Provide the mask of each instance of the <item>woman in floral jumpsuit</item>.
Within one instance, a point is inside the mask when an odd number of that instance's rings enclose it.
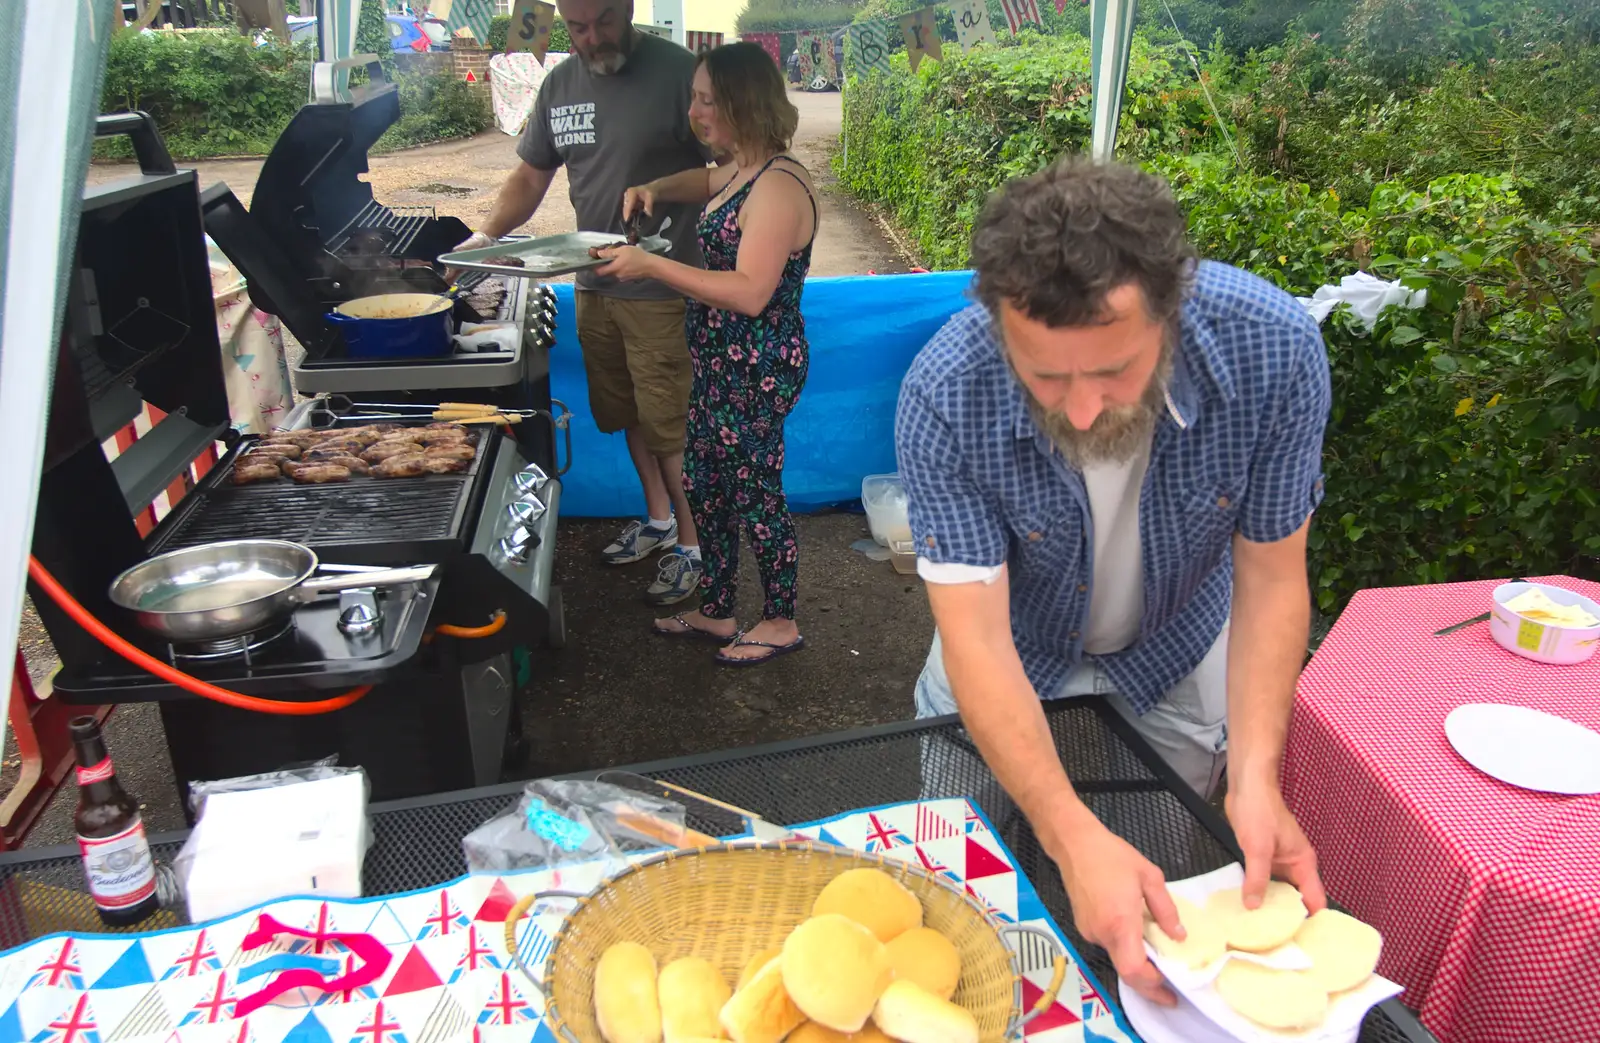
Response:
[[[658,202],[706,202],[698,229],[705,270],[631,247],[615,248],[600,275],[663,280],[690,298],[685,327],[695,375],[688,416],[685,487],[700,535],[704,558],[700,609],[654,622],[657,634],[708,638],[726,644],[716,658],[729,665],[751,665],[804,647],[795,622],[798,546],[782,485],[784,421],[800,397],[807,373],[808,351],[800,303],[819,219],[808,173],[787,151],[798,119],[775,63],[758,44],[736,42],[700,56],[689,117],[706,142],[732,161],[714,169],[687,171],[628,191],[622,204],[625,218],[642,208],[648,215]],[[733,618],[741,533],[750,537],[764,589],[763,621],[743,632]]]

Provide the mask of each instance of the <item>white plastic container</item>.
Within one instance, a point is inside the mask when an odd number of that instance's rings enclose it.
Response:
[[[1592,616],[1600,617],[1600,605],[1574,592],[1547,584],[1513,582],[1499,585],[1494,591],[1489,623],[1491,633],[1496,642],[1513,653],[1538,662],[1560,665],[1570,665],[1587,661],[1600,647],[1600,626],[1584,628],[1566,627],[1529,619],[1505,607],[1505,603],[1530,589],[1538,588],[1559,605],[1579,605]]]
[[[907,554],[913,551],[913,540],[909,521],[907,493],[897,473],[866,476],[863,480],[861,497],[867,515],[872,536],[878,544],[898,553]]]

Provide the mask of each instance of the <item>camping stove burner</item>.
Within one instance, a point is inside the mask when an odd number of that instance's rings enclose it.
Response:
[[[242,657],[246,664],[250,664],[252,654],[282,639],[294,630],[293,617],[274,627],[240,636],[207,641],[168,645],[170,661],[207,661],[238,657]]]

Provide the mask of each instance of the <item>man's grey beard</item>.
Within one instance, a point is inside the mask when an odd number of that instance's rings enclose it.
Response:
[[[1090,465],[1126,463],[1135,457],[1151,438],[1157,418],[1165,407],[1166,391],[1173,369],[1171,343],[1163,347],[1160,360],[1139,402],[1132,405],[1106,407],[1086,431],[1076,428],[1065,414],[1047,409],[1022,385],[1035,424],[1074,468],[1081,470]]]
[[[635,32],[630,26],[626,31],[619,45],[619,50],[609,53],[603,58],[591,60],[585,58],[585,65],[591,74],[603,76],[614,75],[623,69],[633,48]]]

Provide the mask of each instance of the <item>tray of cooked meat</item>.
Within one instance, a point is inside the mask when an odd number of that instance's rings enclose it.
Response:
[[[390,480],[469,471],[476,454],[479,435],[461,424],[442,422],[419,426],[376,424],[357,427],[274,432],[257,441],[234,460],[232,483],[241,485],[288,480],[302,484],[320,484],[365,479]]]

